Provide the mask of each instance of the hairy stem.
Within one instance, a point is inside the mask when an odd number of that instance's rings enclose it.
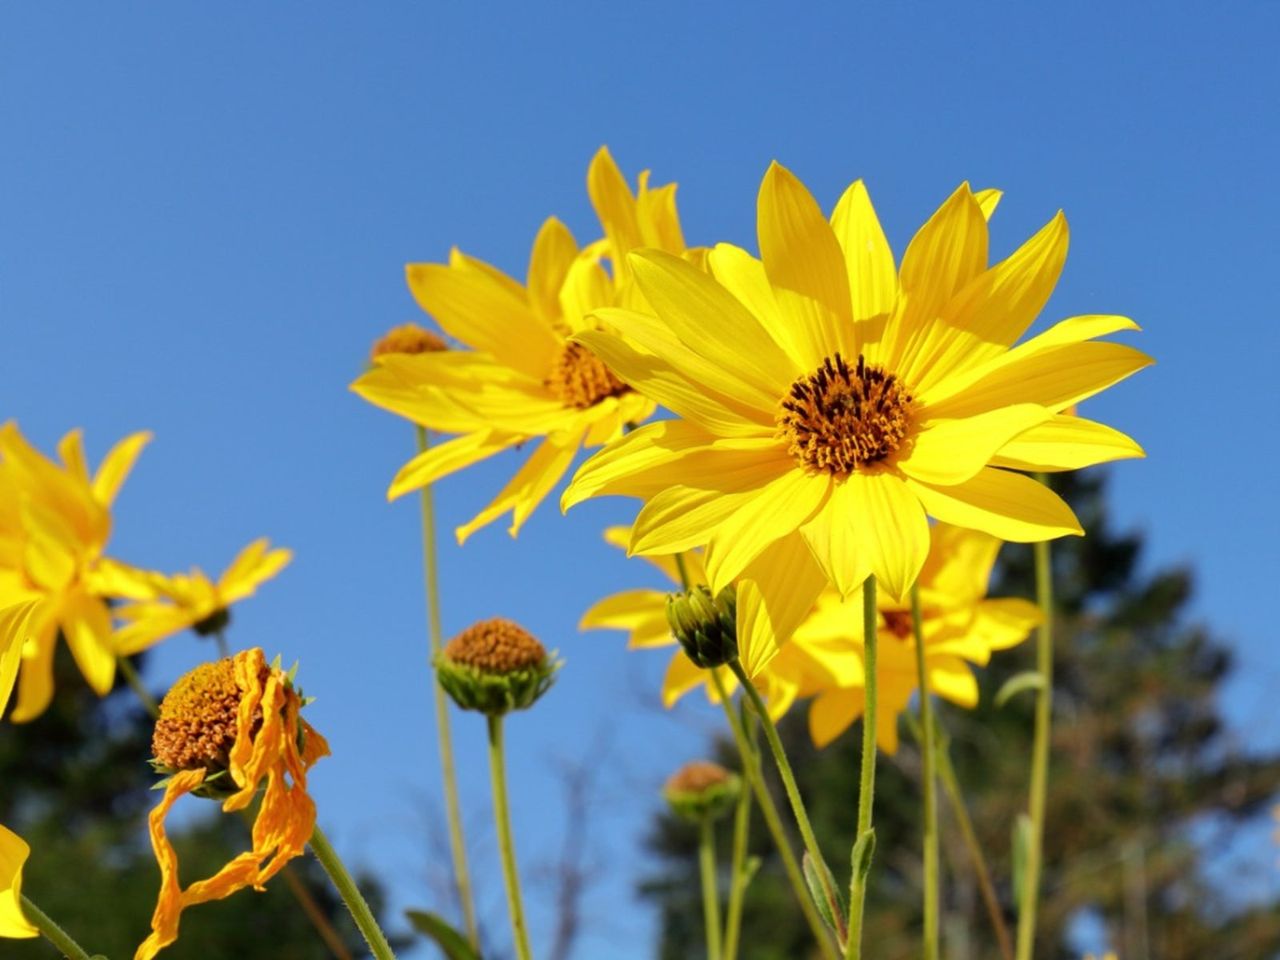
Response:
[[[708,960],[721,960],[721,922],[716,877],[716,861],[714,835],[714,823],[710,817],[704,816],[700,824],[699,857],[704,920]]]
[[[69,960],[90,960],[89,954],[64,930],[54,921],[34,904],[26,895],[21,895],[22,912],[28,921],[38,929],[41,935]]]
[[[863,586],[863,619],[865,690],[865,701],[862,722],[862,751],[857,820],[857,843],[867,844],[872,825],[876,761],[878,612],[876,602],[876,581],[874,575],[869,575]],[[868,864],[855,862],[850,885],[849,932],[846,944],[846,960],[860,960],[862,953],[862,936]]]
[[[375,960],[395,960],[395,956],[371,909],[350,874],[318,824],[314,830],[309,842],[312,850],[328,875],[335,888],[345,903],[357,927],[368,944]]]
[[[936,788],[933,708],[928,679],[918,585],[912,585],[910,600],[919,692],[919,706],[922,730],[921,753],[922,760],[923,848],[924,883],[924,960],[939,960],[939,842]]]
[[[512,836],[506,778],[503,739],[503,717],[494,715],[487,717],[490,764],[494,804],[494,812],[516,954],[519,960],[531,960],[532,955],[529,943],[527,926],[523,908],[519,878]]]

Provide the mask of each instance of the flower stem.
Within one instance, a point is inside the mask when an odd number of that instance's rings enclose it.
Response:
[[[924,960],[939,960],[939,844],[936,787],[933,706],[929,689],[918,584],[911,587],[910,601],[919,691],[919,706],[922,730],[921,753],[922,760],[923,848],[924,883]]]
[[[494,802],[494,811],[515,948],[518,960],[531,960],[532,956],[522,903],[519,879],[511,830],[503,750],[503,717],[491,714],[488,719],[489,754]]]
[[[316,824],[309,842],[312,850],[328,875],[335,888],[345,903],[357,927],[368,944],[375,960],[395,960],[395,956],[373,913],[350,874],[320,827]]]
[[[735,659],[728,664],[740,683],[746,696],[758,718],[774,758],[805,846],[810,857],[816,866],[829,904],[838,902],[836,891],[829,886],[832,875],[822,855],[791,767],[773,721],[761,697],[739,661]]]
[[[21,895],[22,913],[30,923],[38,929],[43,937],[47,940],[69,960],[90,960],[89,954],[68,934],[54,921],[34,904],[26,895]]]
[[[721,942],[721,925],[716,876],[716,861],[714,835],[714,824],[711,818],[703,816],[700,825],[699,857],[708,960],[721,960],[722,953]]]
[[[154,719],[159,717],[159,705],[155,699],[146,687],[130,659],[126,656],[117,656],[117,667],[150,716]]]
[[[741,789],[735,812],[730,887],[722,955],[722,960],[736,960],[741,926],[742,911],[748,879],[746,862],[752,800],[752,790]],[[745,723],[745,704],[741,718]]]
[[[744,711],[741,727],[719,671],[711,670],[710,675],[723,708],[742,761],[743,768],[782,862],[784,870],[797,901],[826,960],[837,960],[827,928],[819,915],[810,895],[778,810],[763,778],[759,754],[753,743],[754,738],[747,727],[748,719]]]
[[[867,875],[870,867],[870,856],[874,848],[867,850],[867,845],[874,842],[871,832],[875,782],[877,705],[877,644],[878,612],[876,602],[876,583],[874,575],[869,575],[863,586],[863,621],[865,689],[865,701],[862,722],[862,752],[857,820],[857,835],[854,851],[865,856],[855,856],[850,887],[849,918],[849,931],[846,943],[846,960],[860,960]]]
[[[456,889],[463,915],[469,943],[478,951],[479,935],[471,886],[452,746],[447,696],[442,686],[432,682],[437,736]],[[421,489],[421,505],[424,575],[426,590],[430,657],[429,670],[434,671],[434,660],[443,644],[432,488],[429,483]],[[416,426],[418,452],[425,452],[429,443],[426,429]]]
[[[1047,789],[1052,707],[1053,661],[1053,599],[1050,549],[1047,540],[1034,544],[1037,601],[1042,611],[1042,621],[1037,632],[1037,669],[1043,681],[1036,704],[1029,805],[1031,828],[1027,849],[1023,888],[1019,893],[1019,908],[1016,957],[1020,960],[1031,960],[1035,938],[1036,919],[1042,864],[1042,849]]]
[[[280,874],[284,879],[295,899],[331,952],[340,960],[351,960],[351,955],[346,945],[301,879],[293,869],[293,864],[289,863],[282,868]]]

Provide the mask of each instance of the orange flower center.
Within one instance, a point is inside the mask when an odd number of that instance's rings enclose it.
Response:
[[[562,350],[545,382],[549,390],[567,406],[579,409],[586,409],[607,398],[621,395],[631,389],[598,358],[587,349],[579,344],[567,343]]]
[[[237,736],[237,712],[243,693],[236,682],[234,661],[229,658],[198,666],[176,682],[162,701],[153,736],[153,756],[172,770],[206,769],[212,772],[226,769],[231,748]]]
[[[887,460],[908,442],[912,426],[912,398],[898,378],[879,367],[867,364],[861,354],[852,368],[839,353],[825,359],[816,372],[798,378],[783,401],[777,419],[781,438],[788,442],[788,452],[809,472],[825,472],[842,479],[858,469]]]
[[[698,794],[729,781],[731,776],[728,770],[716,763],[705,761],[694,761],[687,763],[670,776],[665,785],[667,792]]]
[[[444,649],[444,656],[455,663],[465,665],[486,673],[505,674],[544,665],[548,654],[540,642],[520,626],[504,618],[493,618],[475,624],[453,638]]]
[[[390,330],[372,346],[371,359],[386,354],[414,354],[443,351],[447,349],[447,344],[441,336],[414,323],[407,323]]]

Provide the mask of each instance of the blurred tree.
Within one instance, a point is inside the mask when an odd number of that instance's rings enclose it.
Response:
[[[1080,956],[1069,940],[1075,924],[1101,925],[1124,960],[1280,957],[1280,911],[1258,891],[1275,892],[1274,882],[1245,893],[1236,863],[1224,864],[1225,837],[1270,833],[1261,823],[1280,787],[1280,752],[1259,748],[1243,751],[1223,719],[1218,702],[1233,661],[1223,641],[1184,616],[1193,581],[1187,568],[1144,574],[1139,569],[1141,537],[1112,531],[1105,510],[1105,478],[1098,473],[1055,477],[1054,486],[1073,504],[1089,536],[1055,541],[1055,720],[1045,843],[1046,868],[1036,958],[1063,960]],[[1015,922],[1010,885],[1012,824],[1025,809],[1034,697],[1024,692],[996,710],[993,695],[1007,678],[1034,665],[1034,641],[997,656],[980,677],[983,698],[977,711],[942,709],[955,767],[1011,929]],[[868,907],[867,950],[877,960],[905,960],[919,955],[920,914],[919,755],[906,731],[898,757],[881,759],[876,798],[877,855]],[[828,862],[845,879],[855,816],[860,731],[857,726],[821,753],[809,745],[803,707],[783,722],[784,738]],[[649,841],[663,868],[640,887],[661,911],[663,960],[699,956],[702,935],[695,836],[685,825],[661,814]],[[811,941],[759,822],[752,829],[753,848],[766,862],[749,890],[743,939],[745,960],[792,960],[812,955]],[[940,800],[944,844],[943,953],[951,960],[984,960],[1000,955],[944,795]],[[1002,553],[991,595],[1033,596],[1031,549],[1009,545]],[[714,748],[722,761],[737,766],[731,745],[723,740]],[[1270,865],[1275,853],[1268,848],[1258,859]],[[718,848],[729,850],[727,833]]]
[[[151,721],[123,683],[102,700],[89,691],[61,643],[57,663],[57,693],[48,711],[29,725],[0,724],[0,822],[19,833],[33,849],[24,874],[24,892],[90,951],[118,960],[129,958],[148,931],[160,876],[146,834],[145,817],[160,795],[150,790],[156,779],[146,761],[150,754]],[[309,856],[292,860],[290,869],[337,935],[341,949],[330,949],[301,909],[284,876],[275,877],[263,893],[245,891],[183,913],[181,939],[161,955],[178,960],[216,956],[250,960],[327,960],[336,956],[367,957],[369,951],[317,862]],[[206,802],[205,814],[178,820],[172,834],[185,882],[212,874],[249,843],[248,824]],[[24,941],[5,940],[0,951],[7,960],[49,960],[55,952],[43,939]],[[382,894],[377,882],[364,875],[358,880],[376,913],[381,912]],[[200,810],[200,800],[185,803],[192,814]]]

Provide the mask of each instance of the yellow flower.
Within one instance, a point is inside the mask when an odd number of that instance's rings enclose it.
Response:
[[[668,592],[651,589],[634,589],[609,596],[592,606],[582,617],[578,627],[622,630],[629,633],[629,649],[677,647],[672,656],[663,682],[661,694],[663,705],[669,709],[688,692],[702,685],[710,702],[720,701],[710,672],[695,665],[671,634],[666,612]],[[834,665],[828,657],[827,645],[803,639],[788,645],[752,680],[766,700],[771,716],[776,720],[785,714],[798,697],[807,696],[841,682],[852,682],[854,677],[833,673]],[[691,586],[707,583],[700,552],[688,551],[682,557]],[[679,590],[683,588],[675,557],[669,556],[644,557],[664,573]],[[630,527],[620,526],[607,529],[604,536],[608,543],[625,549],[631,533]],[[737,687],[737,678],[726,665],[716,670],[727,692],[732,693]],[[850,665],[848,656],[837,658],[847,669]],[[861,662],[850,664],[861,678]]]
[[[987,218],[999,195],[962,185],[914,236],[898,269],[861,181],[846,190],[829,222],[801,182],[775,163],[763,179],[758,206],[759,261],[738,247],[720,244],[707,255],[708,274],[662,251],[642,250],[628,258],[637,283],[656,317],[621,308],[594,311],[604,330],[583,329],[573,337],[635,389],[675,412],[680,419],[649,424],[610,444],[582,466],[562,499],[564,509],[593,495],[620,494],[644,498],[629,547],[634,554],[672,553],[703,544],[710,587],[716,593],[772,548],[799,539],[817,563],[765,580],[739,579],[739,607],[755,625],[740,638],[744,666],[754,675],[774,655],[787,632],[766,629],[781,605],[809,605],[829,582],[847,597],[872,573],[887,594],[902,600],[923,566],[929,543],[927,515],[1013,541],[1036,541],[1082,532],[1067,504],[1020,470],[1066,470],[1143,453],[1137,443],[1107,426],[1061,412],[1151,363],[1133,348],[1091,338],[1137,326],[1118,316],[1076,316],[1015,347],[1051,294],[1067,252],[1067,225],[1061,213],[1007,258],[989,267]]]
[[[290,562],[293,554],[287,548],[270,549],[266,538],[254,541],[240,552],[215,584],[198,568],[187,574],[164,575],[151,574],[138,584],[132,595],[136,601],[117,608],[114,613],[123,623],[115,635],[115,648],[119,655],[130,655],[190,626],[200,633],[212,633],[224,628],[229,618],[229,606],[253,595],[259,585],[274,576]]]
[[[471,349],[406,353],[387,349],[374,356],[375,367],[355,381],[351,388],[366,400],[431,430],[458,436],[411,459],[396,475],[387,496],[395,498],[502,451],[536,439],[541,440],[505,488],[473,520],[457,529],[459,542],[508,511],[514,515],[510,530],[513,536],[567,470],[580,446],[597,446],[619,434],[623,425],[646,419],[654,409],[652,401],[628,388],[587,348],[567,338],[593,325],[588,313],[598,307],[641,305],[625,256],[643,245],[679,255],[686,251],[675,205],[675,185],[650,188],[646,171],[634,195],[606,149],[600,149],[589,166],[588,191],[606,237],[581,251],[567,228],[553,217],[545,222],[534,243],[525,285],[489,265],[453,250],[448,264],[411,264],[407,269],[408,285],[421,307],[435,318],[446,333]]]
[[[259,889],[291,859],[301,854],[315,829],[316,807],[306,791],[307,770],[330,751],[325,741],[299,714],[303,702],[287,674],[274,664],[268,665],[260,648],[252,648],[229,658],[199,666],[176,683],[163,700],[152,743],[157,768],[171,774],[162,800],[149,816],[151,840],[161,872],[161,888],[150,935],[137,949],[134,960],[149,960],[178,937],[180,914],[189,906],[224,898],[248,886]],[[266,787],[252,831],[252,849],[236,856],[212,877],[181,887],[176,853],[166,835],[165,818],[177,799],[194,791],[223,799],[223,811],[245,810],[266,778]]]
[[[12,720],[27,721],[43,712],[53,693],[53,657],[58,635],[65,637],[79,668],[94,691],[105,696],[114,681],[116,658],[112,643],[112,620],[106,598],[128,592],[145,573],[103,556],[111,530],[110,506],[150,434],[137,432],[116,444],[90,478],[79,431],[69,432],[58,445],[62,463],[55,463],[30,446],[12,422],[0,428],[0,606],[35,601],[21,657],[17,701]],[[0,657],[0,682],[0,706],[2,712],[13,686],[12,665]]]
[[[1009,648],[1023,641],[1042,618],[1036,605],[1018,598],[987,599],[985,593],[1001,542],[986,534],[940,523],[932,527],[930,548],[918,581],[926,664],[931,692],[969,709],[978,702],[978,687],[969,664],[986,665],[993,651]],[[840,650],[856,663],[846,665],[841,675],[854,678],[852,683],[828,687],[817,694],[809,711],[810,732],[816,746],[826,746],[862,715],[865,706],[861,596],[845,602],[832,590],[822,596],[812,615],[796,631],[791,643],[804,643],[834,652]],[[879,619],[877,725],[878,744],[885,753],[897,752],[897,715],[905,710],[919,683],[910,606],[878,593]]]
[[[0,938],[29,938],[37,936],[39,932],[24,916],[21,905],[21,891],[22,871],[30,851],[28,845],[17,835],[0,824]]]

